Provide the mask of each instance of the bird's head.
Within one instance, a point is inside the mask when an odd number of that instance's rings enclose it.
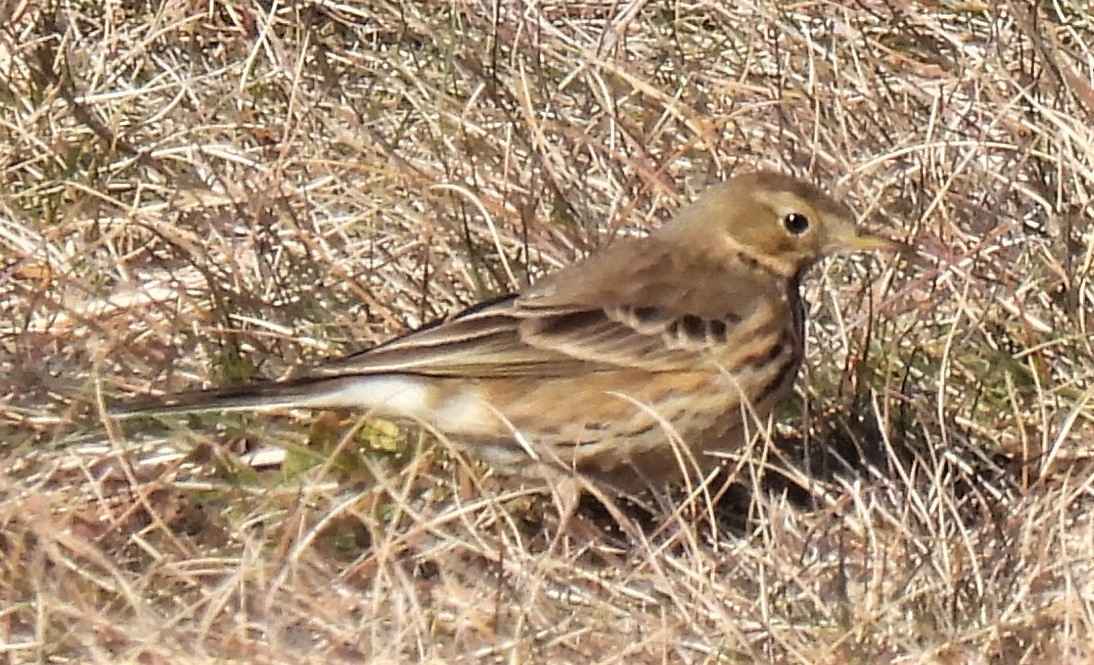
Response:
[[[743,253],[782,274],[793,275],[825,256],[842,251],[900,250],[901,243],[862,231],[856,225],[851,211],[811,184],[777,173],[757,172],[737,176],[707,191],[693,204],[683,209],[666,229],[668,234],[682,234],[689,244],[702,243],[717,250],[723,242],[729,251]]]

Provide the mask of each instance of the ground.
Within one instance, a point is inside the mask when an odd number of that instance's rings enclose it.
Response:
[[[1084,663],[1094,658],[1094,407],[1091,402],[1094,236],[1094,22],[1082,2],[522,2],[90,2],[0,3],[0,249],[0,382],[0,647],[11,662]],[[732,488],[690,498],[677,489],[622,508],[639,529],[622,533],[598,505],[582,505],[579,530],[559,536],[554,504],[417,429],[348,413],[218,414],[116,423],[105,407],[143,396],[284,374],[290,367],[362,348],[527,282],[623,236],[655,229],[709,184],[757,167],[795,173],[840,196],[866,224],[912,244],[908,256],[835,257],[810,273],[808,363],[768,445],[730,461]]]

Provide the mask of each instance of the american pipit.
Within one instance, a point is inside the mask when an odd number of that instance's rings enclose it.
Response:
[[[745,438],[791,390],[803,356],[803,309],[799,290],[803,272],[824,255],[841,250],[896,249],[897,243],[857,231],[851,212],[812,185],[783,175],[762,172],[738,176],[709,190],[660,229],[643,238],[620,240],[602,252],[550,275],[519,293],[491,301],[363,352],[316,367],[297,379],[166,398],[155,406],[135,408],[118,415],[260,408],[362,408],[381,416],[421,421],[467,446],[506,473],[525,474],[534,469],[575,470],[620,491],[632,491],[678,479],[687,472],[708,470],[718,459],[708,453],[742,448]]]

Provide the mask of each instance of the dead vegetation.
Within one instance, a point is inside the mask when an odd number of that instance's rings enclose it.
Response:
[[[0,404],[0,647],[12,662],[477,662],[1082,663],[1094,658],[1094,526],[1091,497],[1094,215],[1094,24],[1082,2],[581,2],[241,2],[83,3],[0,3],[0,221],[3,400]],[[102,403],[130,395],[220,384],[361,348],[565,264],[615,236],[655,227],[704,186],[737,170],[765,167],[807,175],[841,193],[866,218],[917,245],[912,260],[833,261],[812,275],[811,361],[776,445],[739,471],[765,489],[653,510],[641,534],[568,544],[551,540],[550,504],[504,483],[416,430],[333,415],[223,416],[119,427],[102,417]],[[594,508],[587,519],[611,530]]]

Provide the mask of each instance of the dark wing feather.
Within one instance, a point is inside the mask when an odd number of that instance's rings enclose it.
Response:
[[[709,349],[713,344],[724,343],[736,316],[728,314],[721,318],[707,319],[688,313],[673,313],[664,307],[646,306],[634,307],[616,306],[612,307],[548,314],[540,313],[523,321],[521,331],[524,342],[537,348],[558,351],[587,362],[644,369],[650,371],[672,371],[694,367],[697,361],[696,355]]]

